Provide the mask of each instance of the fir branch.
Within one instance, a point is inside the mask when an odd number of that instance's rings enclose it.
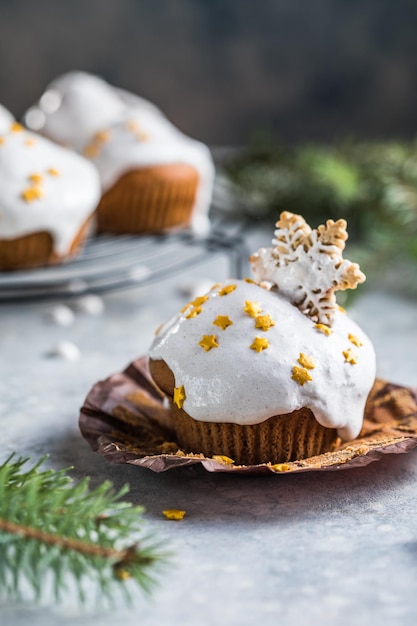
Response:
[[[141,526],[143,509],[121,499],[128,492],[127,486],[116,493],[110,482],[106,481],[97,488],[90,491],[87,478],[75,485],[64,470],[40,470],[44,457],[32,469],[26,470],[27,459],[14,460],[13,455],[0,466],[0,595],[7,598],[20,598],[24,588],[29,586],[33,597],[39,601],[45,593],[45,587],[51,584],[55,600],[61,600],[70,580],[74,582],[81,601],[85,600],[85,582],[95,581],[99,592],[110,601],[121,590],[129,601],[130,593],[125,581],[138,584],[146,592],[150,591],[155,579],[149,570],[166,557],[161,548],[142,533]],[[135,539],[140,534],[140,544]]]

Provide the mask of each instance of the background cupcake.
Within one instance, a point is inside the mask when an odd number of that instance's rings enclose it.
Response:
[[[333,289],[355,288],[364,278],[357,265],[341,258],[346,236],[345,220],[330,221],[313,232],[300,216],[283,213],[278,224],[274,249],[262,249],[252,259],[256,281],[233,280],[213,287],[211,291],[191,302],[159,331],[149,353],[149,368],[155,382],[169,398],[179,443],[188,452],[202,453],[206,456],[226,455],[239,464],[278,463],[315,455],[331,450],[339,438],[346,441],[357,437],[362,427],[365,404],[375,378],[375,356],[372,345],[364,333],[336,304]]]
[[[73,72],[59,78],[50,84],[37,105],[28,110],[25,116],[25,123],[53,140],[70,146],[90,159],[98,169],[102,184],[102,196],[97,213],[97,227],[99,231],[122,233],[156,232],[167,229],[190,226],[198,233],[206,233],[209,225],[207,216],[211,199],[214,169],[210,152],[205,145],[186,136],[173,126],[155,106],[143,99],[112,87],[100,78],[80,72]]]
[[[27,131],[10,116],[11,120],[3,124],[3,130],[0,134],[0,270],[6,270],[35,267],[64,261],[76,255],[87,234],[89,226],[100,195],[100,184],[96,169],[84,158],[34,133]]]

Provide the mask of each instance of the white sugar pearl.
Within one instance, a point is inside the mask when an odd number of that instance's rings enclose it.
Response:
[[[60,326],[71,326],[74,322],[75,317],[73,312],[68,306],[64,305],[56,305],[46,313],[49,319],[56,324]]]
[[[89,294],[76,299],[74,302],[74,308],[78,311],[88,314],[88,315],[97,316],[102,314],[104,310],[104,304],[102,299],[98,296],[93,294]]]
[[[80,358],[81,354],[79,349],[76,345],[69,341],[65,340],[61,340],[53,346],[47,356],[61,358],[68,361],[76,361]]]

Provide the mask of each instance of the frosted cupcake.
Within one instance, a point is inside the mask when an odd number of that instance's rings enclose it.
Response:
[[[278,463],[311,456],[332,450],[340,440],[350,440],[358,436],[362,426],[365,404],[375,378],[375,355],[371,343],[363,331],[337,306],[334,290],[354,288],[365,279],[358,266],[342,258],[347,233],[345,220],[330,221],[313,232],[301,217],[284,212],[277,224],[273,248],[263,249],[251,257],[255,280],[230,280],[192,301],[159,331],[149,352],[149,368],[155,382],[169,398],[179,443],[186,452],[202,452],[205,456],[226,455],[239,464]]]
[[[211,200],[214,168],[209,150],[205,145],[184,135],[167,120],[158,108],[143,99],[112,87],[100,78],[80,72],[72,72],[57,79],[50,84],[37,105],[28,110],[24,118],[27,125],[55,141],[70,146],[90,159],[99,170],[102,186],[102,198],[97,211],[97,226],[99,231],[119,233],[134,233],[153,232],[190,225],[198,233],[205,233],[209,226],[207,214]]]
[[[96,170],[87,160],[71,151],[63,148],[34,133],[27,131],[10,116],[7,121],[0,110],[0,270],[6,270],[36,267],[64,261],[76,255],[87,234],[92,217],[100,196],[100,181]]]

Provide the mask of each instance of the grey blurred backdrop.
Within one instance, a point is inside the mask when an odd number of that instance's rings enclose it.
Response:
[[[373,138],[413,137],[417,126],[417,0],[38,0],[0,0],[0,101],[18,116],[38,97],[48,82],[56,75],[72,69],[82,69],[103,75],[111,82],[135,92],[157,103],[182,130],[213,145],[245,144],[257,131],[264,130],[286,142],[313,140],[329,141],[346,136]]]

